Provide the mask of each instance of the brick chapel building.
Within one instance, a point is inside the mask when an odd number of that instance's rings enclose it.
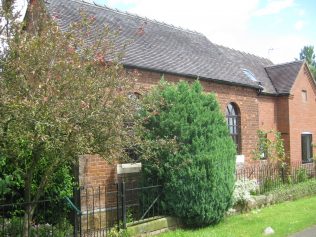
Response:
[[[252,152],[257,145],[257,130],[265,131],[274,130],[281,132],[285,145],[286,152],[290,162],[311,162],[313,155],[313,141],[316,135],[316,84],[305,61],[296,61],[275,65],[270,60],[214,44],[202,34],[159,22],[78,0],[47,0],[44,5],[47,11],[57,22],[61,29],[65,28],[71,23],[80,19],[79,11],[82,10],[94,17],[101,28],[106,23],[112,30],[120,32],[116,44],[120,45],[127,41],[131,42],[126,48],[122,63],[126,69],[136,69],[140,72],[139,87],[147,89],[157,84],[161,77],[170,82],[176,82],[182,80],[192,81],[198,78],[206,91],[215,93],[223,111],[227,118],[228,127],[235,142],[238,154],[237,161],[243,163],[249,163],[252,159]],[[93,164],[100,164],[97,157],[88,157],[81,166],[82,172],[93,174]],[[98,168],[107,171],[106,165]]]

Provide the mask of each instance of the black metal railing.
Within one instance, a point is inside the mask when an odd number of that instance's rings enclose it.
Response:
[[[316,178],[316,163],[314,162],[307,163],[297,162],[293,162],[290,164],[253,164],[236,168],[236,180],[246,180],[244,179],[252,180],[257,180],[259,187],[258,193],[262,194],[285,185],[295,184]]]
[[[93,187],[84,187],[74,190],[74,196],[58,199],[41,200],[36,202],[24,202],[19,199],[14,202],[7,196],[0,197],[0,237],[7,237],[11,236],[22,237],[33,237],[50,236],[54,237],[77,236],[108,236],[110,232],[117,232],[121,229],[125,229],[130,224],[149,218],[154,218],[163,214],[160,206],[161,186],[157,183],[148,183],[145,185],[138,180],[130,180],[126,182],[122,179],[118,183],[108,184],[103,186]]]
[[[81,187],[75,190],[73,197],[40,200],[36,202],[24,202],[19,199],[13,199],[8,194],[0,196],[0,237],[16,236],[31,237],[50,236],[54,237],[65,236],[109,236],[110,232],[118,232],[126,227],[150,218],[157,218],[165,214],[164,210],[161,206],[161,200],[163,193],[162,186],[157,182],[148,182],[142,183],[140,179],[132,179],[121,177],[117,183],[107,184],[95,187]],[[255,179],[259,185],[259,193],[264,193],[284,185],[300,183],[308,180],[316,178],[316,163],[300,163],[295,163],[279,165],[277,164],[254,164],[236,168],[236,180],[249,179]]]
[[[41,200],[34,202],[28,202],[10,203],[4,204],[3,201],[0,205],[0,237],[16,236],[17,237],[21,236],[26,237],[54,236],[58,237],[65,236],[74,236],[74,232],[75,228],[72,216],[71,215],[71,210],[65,205],[59,206],[60,209],[56,209],[56,204],[64,203],[64,200]]]
[[[81,206],[80,219],[80,231],[81,236],[106,236],[111,232],[116,230],[125,229],[129,225],[142,220],[150,218],[154,218],[163,214],[160,207],[161,185],[155,184],[148,184],[145,186],[141,185],[139,181],[125,182],[123,180],[115,184],[109,184],[105,186],[91,187],[82,187],[80,190],[80,202]]]

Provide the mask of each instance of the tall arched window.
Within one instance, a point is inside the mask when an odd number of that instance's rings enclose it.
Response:
[[[226,109],[226,117],[229,130],[231,136],[236,145],[237,153],[237,154],[241,154],[241,150],[240,127],[240,117],[239,110],[236,104],[232,103],[229,103]]]

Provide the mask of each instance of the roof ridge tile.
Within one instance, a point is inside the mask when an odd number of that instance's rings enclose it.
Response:
[[[93,1],[93,4],[96,6],[101,7],[105,7],[105,5],[102,5],[98,3],[95,1]],[[83,1],[85,0],[81,0]]]
[[[298,63],[302,63],[303,64],[305,60],[296,60],[288,62],[287,62],[273,65],[265,67],[266,68],[273,68],[286,66],[292,64]]]
[[[223,48],[226,48],[233,51],[246,55],[244,54],[248,54],[250,56],[262,59],[270,62],[273,63],[270,59],[260,56],[256,55],[252,53],[247,52],[240,50],[230,47],[215,43],[214,44],[216,45]]]

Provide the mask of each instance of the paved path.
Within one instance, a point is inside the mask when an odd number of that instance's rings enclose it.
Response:
[[[295,234],[288,236],[291,237],[316,237],[316,226],[315,226],[308,228],[302,231]]]

